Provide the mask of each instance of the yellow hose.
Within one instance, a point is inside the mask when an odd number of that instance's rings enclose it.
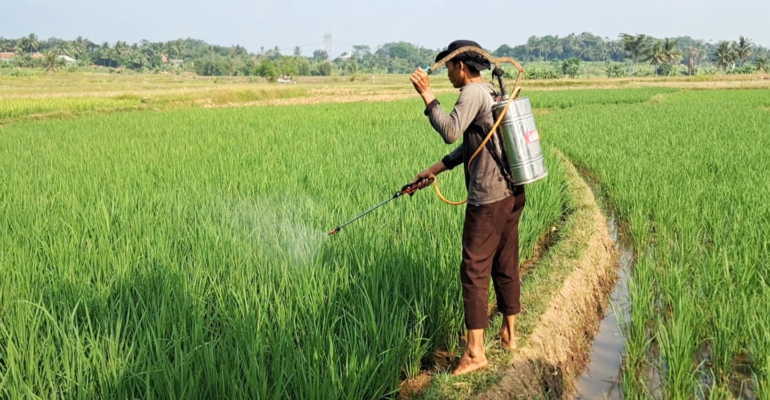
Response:
[[[470,168],[472,164],[491,138],[496,132],[500,124],[505,117],[512,101],[517,97],[521,90],[521,86],[516,86],[513,91],[500,115],[489,133],[469,160],[467,167],[468,172],[470,175]],[[444,202],[450,205],[457,206],[467,203],[467,199],[458,202],[454,202],[447,199],[440,191],[437,178],[435,175],[431,175],[433,182],[434,189],[438,197]]]

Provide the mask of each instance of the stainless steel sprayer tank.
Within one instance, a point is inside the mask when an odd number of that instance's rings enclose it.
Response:
[[[548,173],[545,165],[538,132],[535,122],[529,97],[523,97],[512,101],[506,114],[499,126],[497,134],[501,136],[510,172],[515,184],[522,185],[534,182],[546,177]],[[499,118],[509,99],[505,94],[501,99],[493,104],[492,110],[495,121]]]

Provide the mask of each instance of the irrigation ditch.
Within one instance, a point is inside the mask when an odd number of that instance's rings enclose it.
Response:
[[[564,238],[546,257],[556,261],[550,265],[563,265],[569,272],[562,281],[557,292],[551,297],[546,311],[540,317],[537,326],[527,339],[527,344],[518,351],[503,372],[503,377],[499,383],[480,395],[480,399],[519,398],[571,398],[576,396],[583,372],[589,365],[595,338],[609,309],[608,298],[618,280],[617,266],[619,252],[610,230],[610,225],[590,187],[567,157],[559,153],[568,175],[568,183],[576,201],[575,212],[570,218],[575,225],[569,237]],[[599,390],[589,379],[583,381],[584,391],[589,387],[594,391]],[[608,346],[602,346],[606,351]]]

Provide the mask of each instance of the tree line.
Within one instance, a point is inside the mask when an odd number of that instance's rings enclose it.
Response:
[[[0,63],[18,67],[41,67],[54,70],[62,65],[62,55],[74,58],[78,66],[99,66],[111,68],[124,68],[145,72],[172,72],[191,71],[208,76],[261,76],[273,81],[280,75],[292,76],[409,73],[417,66],[430,65],[440,49],[431,49],[404,42],[387,43],[373,48],[366,45],[354,45],[350,52],[332,60],[323,50],[317,50],[310,56],[304,56],[299,46],[285,54],[278,47],[250,52],[240,45],[228,46],[211,45],[201,40],[188,38],[162,42],[152,42],[145,40],[131,44],[124,41],[97,43],[82,37],[71,40],[52,38],[41,40],[34,34],[14,39],[0,38],[0,52],[15,52],[9,63]],[[562,37],[549,35],[542,37],[532,36],[523,44],[512,47],[505,44],[489,52],[497,56],[511,56],[524,63],[539,62],[551,62],[555,75],[573,75],[579,71],[580,62],[601,61],[608,63],[607,76],[620,75],[621,68],[611,63],[626,63],[630,65],[630,75],[638,75],[637,64],[649,63],[659,75],[670,75],[686,65],[686,74],[696,74],[703,63],[707,63],[725,71],[767,70],[769,50],[742,36],[736,41],[723,41],[713,44],[687,36],[661,39],[642,34],[620,34],[617,39],[603,38],[586,32]],[[44,57],[32,57],[37,52],[43,53]]]

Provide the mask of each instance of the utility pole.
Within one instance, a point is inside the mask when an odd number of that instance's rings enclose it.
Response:
[[[324,36],[325,50],[327,54],[327,55],[330,60],[332,59],[332,36],[331,34],[328,30]]]

